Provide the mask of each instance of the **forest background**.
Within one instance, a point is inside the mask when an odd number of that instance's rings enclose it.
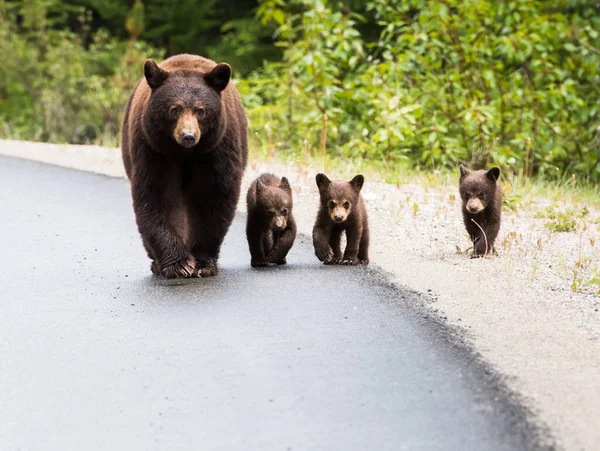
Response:
[[[462,162],[475,167],[501,165],[505,175],[590,184],[600,181],[600,4],[596,1],[572,0],[543,1],[529,0],[490,1],[486,0],[349,0],[334,2],[316,0],[133,0],[0,0],[0,137],[36,141],[117,146],[123,108],[147,58],[161,59],[184,51],[230,63],[249,116],[251,153],[365,161],[388,172],[399,166],[424,170],[452,168]]]

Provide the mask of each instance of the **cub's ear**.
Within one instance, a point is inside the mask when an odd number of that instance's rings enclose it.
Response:
[[[257,179],[257,181],[256,190],[257,194],[261,192],[263,190],[265,186],[263,182],[259,179]]]
[[[287,178],[286,177],[282,177],[281,180],[279,187],[285,191],[290,192],[291,192],[291,187]]]
[[[486,175],[489,179],[493,181],[497,181],[500,175],[500,169],[497,167],[493,167],[487,171],[486,174]]]
[[[358,192],[362,189],[364,182],[364,176],[360,174],[354,177],[350,182],[351,185],[353,189],[357,192]]]
[[[459,167],[460,171],[460,178],[462,179],[469,175],[471,172],[465,166],[461,164]]]
[[[319,189],[320,190],[325,189],[330,186],[331,182],[331,180],[325,175],[326,174],[320,173],[316,175],[316,183]]]
[[[218,92],[220,92],[224,90],[228,84],[231,76],[231,68],[228,64],[224,63],[219,63],[209,72],[204,75],[206,83]]]
[[[152,59],[147,59],[144,65],[144,74],[147,82],[151,89],[154,90],[161,86],[168,77],[169,73],[159,68],[157,65]]]

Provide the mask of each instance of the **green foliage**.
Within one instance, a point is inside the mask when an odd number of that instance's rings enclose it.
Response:
[[[0,57],[4,64],[3,76],[0,80],[0,135],[20,139],[58,142],[87,143],[97,142],[109,145],[116,145],[123,107],[140,71],[140,67],[147,56],[159,57],[158,51],[141,42],[120,42],[111,37],[106,30],[101,29],[87,37],[88,49],[83,48],[83,34],[48,27],[52,10],[33,7],[34,1],[24,3],[21,11],[0,6],[0,38],[4,44],[0,49]],[[81,30],[88,30],[89,16],[82,9],[78,18]],[[16,16],[20,13],[23,20],[21,26]],[[36,2],[43,6],[50,2]]]
[[[581,227],[585,227],[585,219],[589,214],[589,210],[585,207],[578,209],[574,207],[566,208],[562,209],[556,205],[550,205],[543,213],[537,213],[535,217],[537,218],[546,220],[545,225],[550,231],[557,232],[572,232],[576,231]]]
[[[512,172],[558,178],[565,173],[576,173],[592,180],[600,180],[600,137],[596,129],[600,122],[598,103],[600,96],[600,42],[598,32],[600,21],[595,5],[588,2],[550,2],[522,0],[507,2],[442,0],[377,0],[369,2],[367,13],[381,31],[377,42],[365,42],[358,31],[363,17],[333,7],[324,1],[286,3],[271,0],[263,2],[258,14],[279,24],[279,44],[284,50],[285,65],[279,66],[281,78],[289,81],[272,87],[288,91],[288,115],[277,119],[288,124],[278,129],[289,148],[297,148],[305,138],[317,149],[323,113],[331,119],[327,137],[329,152],[393,162],[403,160],[422,167],[454,166],[461,161],[477,167],[495,163]],[[253,123],[260,130],[260,119]],[[269,94],[277,99],[287,96]]]
[[[391,171],[400,164],[420,168],[455,168],[460,161],[476,168],[497,163],[509,179],[535,176],[548,180],[577,180],[584,183],[600,182],[600,18],[596,3],[578,0],[512,0],[506,3],[489,0],[348,0],[336,3],[325,0],[247,0],[166,2],[162,0],[0,0],[0,56],[4,64],[0,80],[0,133],[5,136],[54,141],[114,143],[126,97],[141,73],[143,59],[188,51],[231,63],[250,118],[250,141],[254,150],[270,153],[278,151],[328,160],[341,158],[365,160]],[[519,204],[520,199],[508,196],[507,205]]]

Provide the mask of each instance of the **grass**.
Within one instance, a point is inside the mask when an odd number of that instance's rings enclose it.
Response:
[[[406,162],[385,162],[368,160],[360,158],[344,158],[311,154],[307,149],[296,154],[268,151],[264,149],[251,151],[250,158],[263,161],[270,159],[284,163],[295,163],[307,170],[326,173],[338,178],[349,178],[361,172],[367,180],[382,182],[398,186],[405,184],[417,184],[426,188],[446,188],[458,191],[458,164],[456,170],[444,169],[422,169],[410,167]],[[528,177],[513,173],[501,175],[501,180],[503,184],[504,206],[511,210],[518,210],[528,205],[532,200],[541,198],[554,202],[564,202],[572,204],[583,204],[600,209],[600,186],[588,180],[571,177],[554,180],[540,176]]]

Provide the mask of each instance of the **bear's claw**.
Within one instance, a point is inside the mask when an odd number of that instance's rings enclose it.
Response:
[[[195,270],[195,260],[192,258],[185,258],[170,265],[165,266],[161,268],[161,274],[167,279],[183,278],[187,278],[192,277]]]

